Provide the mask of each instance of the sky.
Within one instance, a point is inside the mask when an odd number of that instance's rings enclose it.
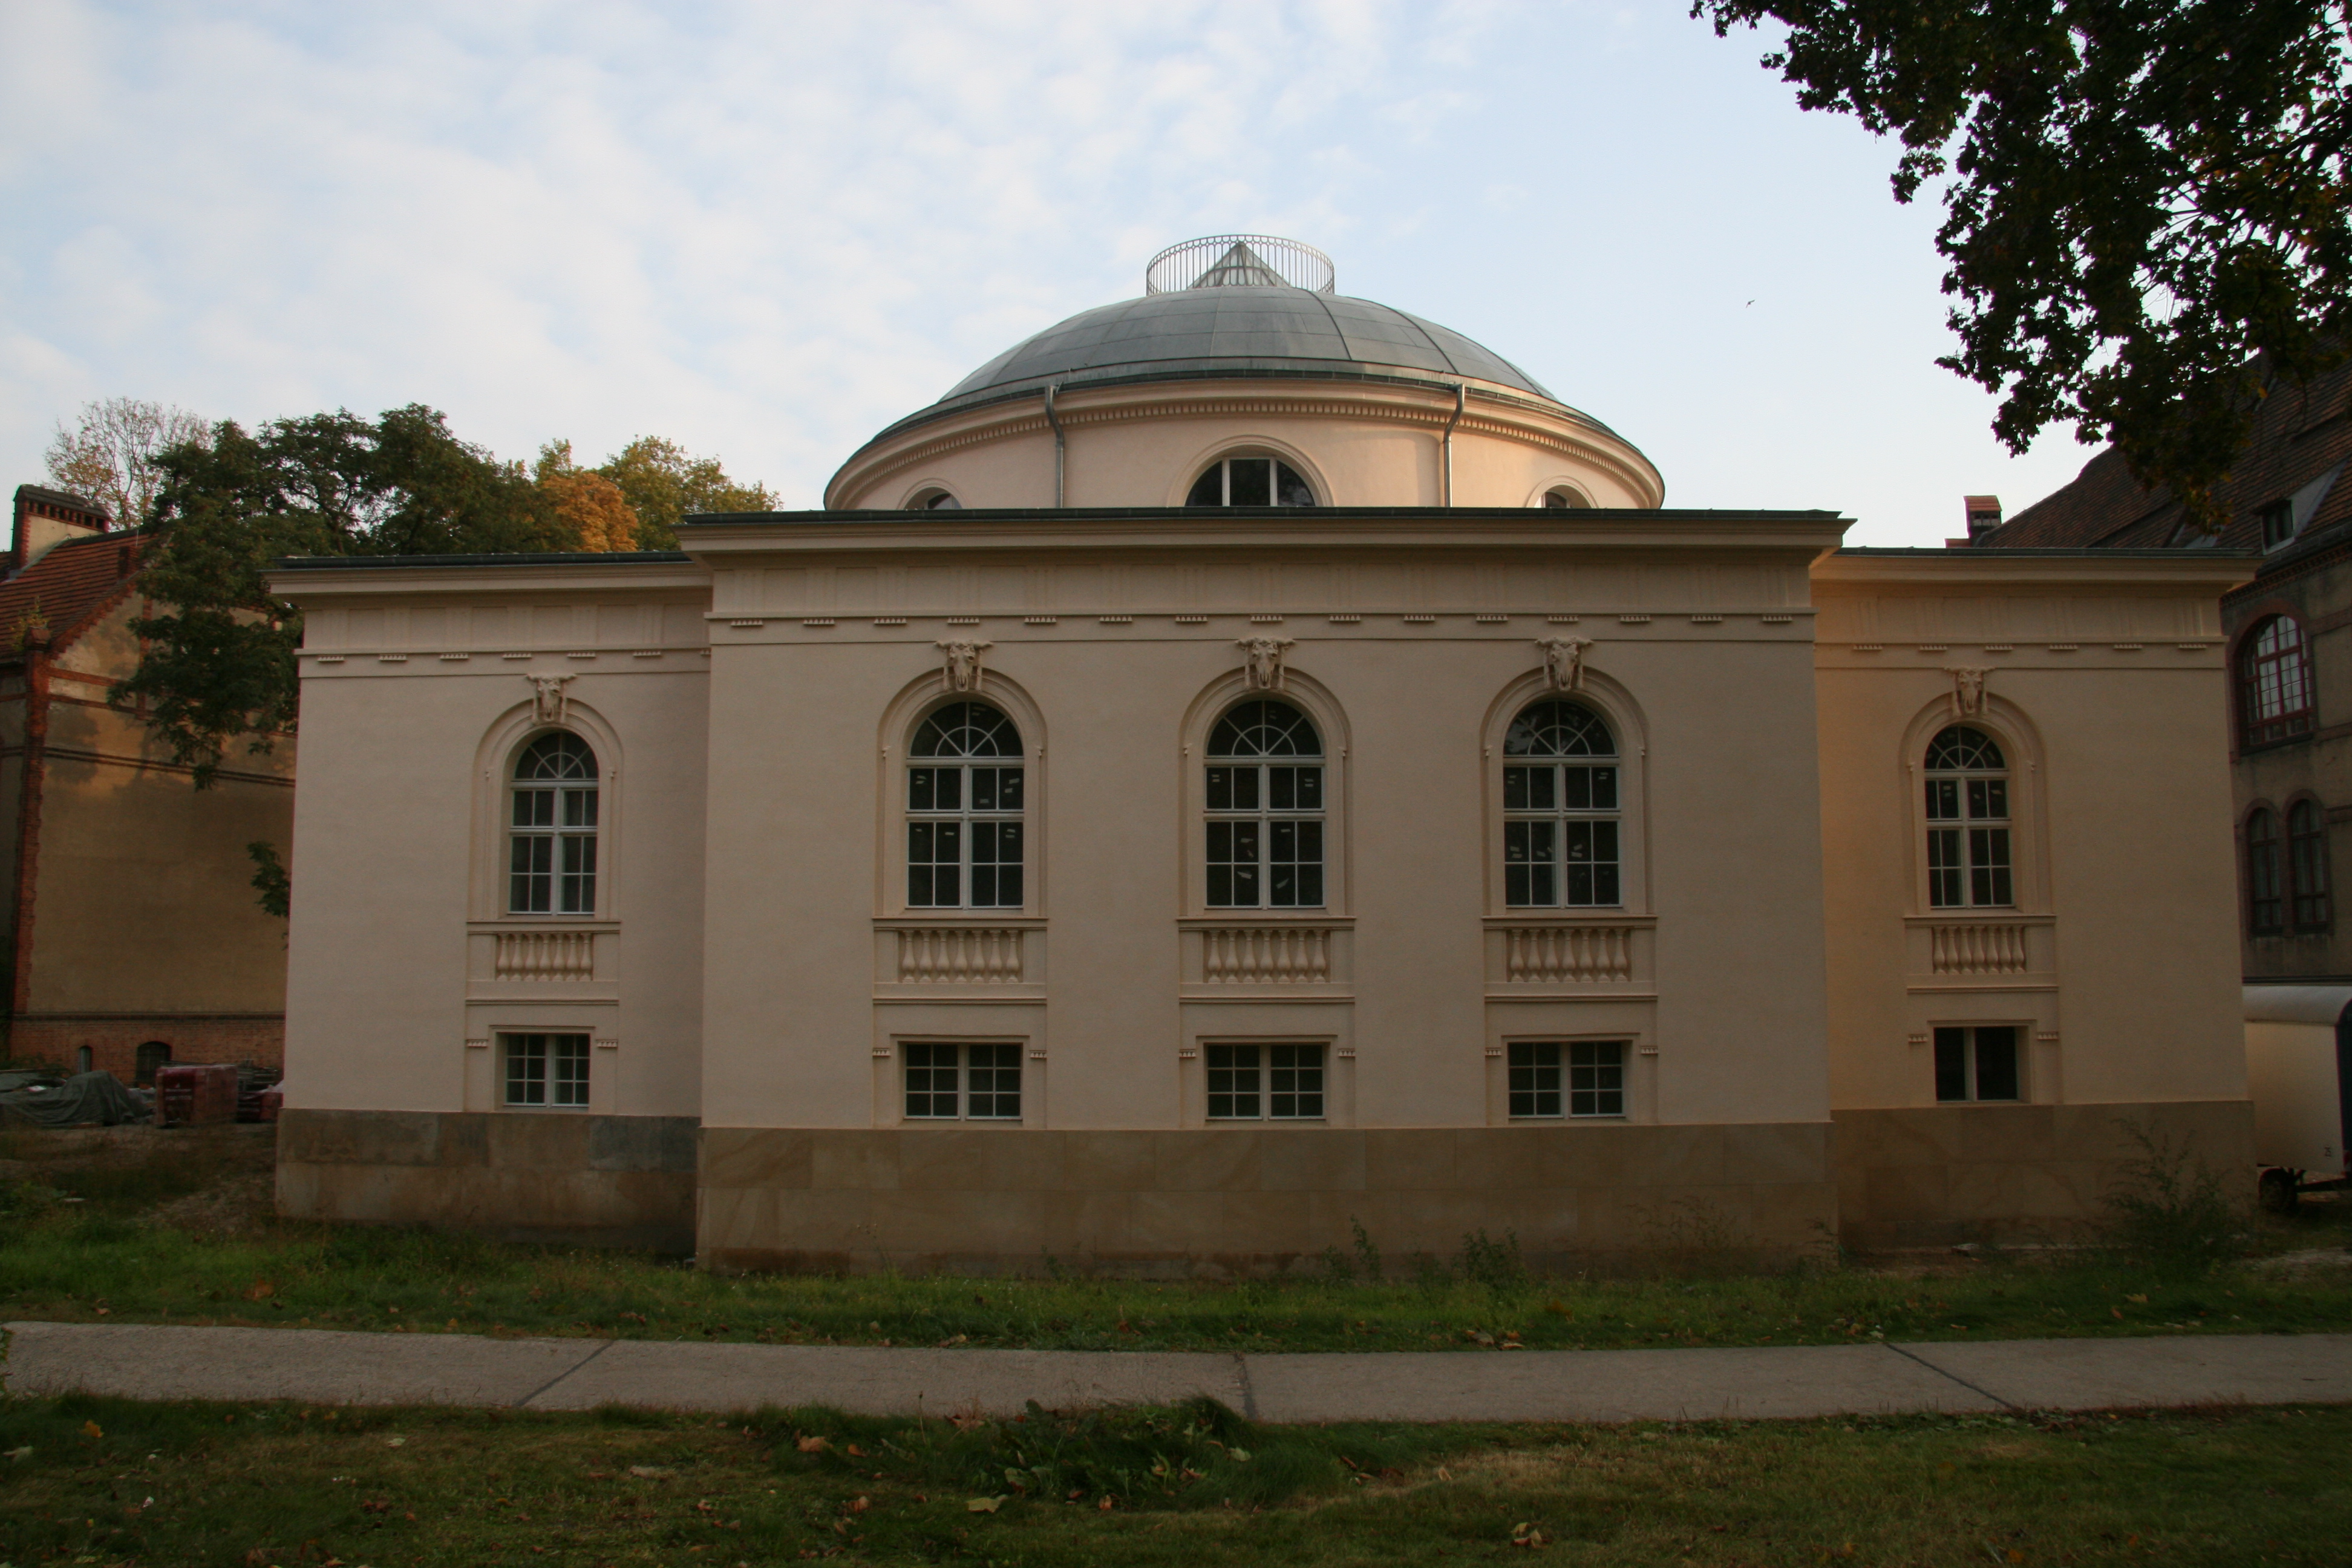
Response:
[[[152,5],[6,0],[0,16],[0,486],[43,481],[45,447],[87,400],[129,395],[246,423],[342,407],[365,415],[419,401],[446,412],[459,436],[510,458],[562,437],[593,462],[642,433],[662,435],[805,508],[856,446],[1018,340],[1082,310],[1141,293],[1143,265],[1160,247],[1197,235],[1256,231],[1305,239],[1336,258],[1339,289],[1433,319],[1484,342],[1641,447],[1665,477],[1668,506],[1835,509],[1856,520],[1850,543],[1932,544],[1963,531],[1962,495],[1998,493],[2011,512],[2071,479],[2091,452],[2057,429],[2015,458],[1989,433],[1996,399],[1933,363],[1949,350],[1933,203],[1896,205],[1886,181],[1898,152],[1844,117],[1801,111],[1753,33],[1719,39],[1678,0],[1612,5],[1575,0],[1044,0],[649,5],[608,0]]]

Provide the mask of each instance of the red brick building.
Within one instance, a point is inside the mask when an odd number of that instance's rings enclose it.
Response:
[[[285,929],[256,907],[247,846],[257,839],[289,845],[292,810],[292,750],[234,761],[215,787],[199,792],[137,715],[110,706],[111,689],[138,662],[139,540],[87,500],[25,485],[16,491],[5,581],[0,584],[0,1017],[8,1057],[111,1071],[127,1081],[143,1081],[162,1061],[282,1061]]]

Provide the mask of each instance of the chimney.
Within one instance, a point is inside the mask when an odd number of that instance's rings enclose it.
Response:
[[[2001,503],[1997,496],[1969,496],[1964,498],[1968,542],[1973,544],[2001,526],[2003,520]]]
[[[104,509],[86,499],[24,484],[15,490],[12,536],[6,562],[10,577],[26,569],[57,543],[108,531],[110,520]]]

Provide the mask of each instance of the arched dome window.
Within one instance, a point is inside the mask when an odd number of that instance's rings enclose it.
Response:
[[[1565,486],[1555,486],[1545,492],[1541,500],[1541,507],[1546,510],[1589,510],[1590,504],[1584,497]]]
[[[1187,507],[1241,506],[1313,506],[1318,504],[1310,485],[1295,469],[1278,458],[1262,456],[1242,456],[1223,458],[1207,468],[1196,479],[1186,500]]]
[[[509,913],[592,915],[596,911],[599,795],[599,770],[594,753],[582,739],[567,731],[542,734],[521,752],[512,773],[508,910]]]
[[[1277,700],[1251,699],[1228,710],[1211,732],[1205,773],[1206,839],[1206,903],[1213,908],[1318,908],[1324,906],[1324,827],[1326,823],[1323,745],[1312,721],[1296,708]]]
[[[907,797],[908,907],[1020,909],[1024,904],[1024,773],[1021,736],[1012,719],[989,703],[956,700],[931,712],[917,728],[910,744]]]
[[[943,489],[934,489],[920,493],[911,504],[914,510],[961,510],[964,505],[954,494]]]
[[[1937,733],[1925,756],[1929,902],[1932,908],[2013,905],[2009,770],[2005,755],[1993,737],[1971,725],[1952,725]]]
[[[1529,705],[1514,720],[1505,736],[1503,777],[1505,902],[1512,908],[1610,907],[1622,903],[1621,882],[1619,749],[1604,720],[1580,703],[1549,699]]]

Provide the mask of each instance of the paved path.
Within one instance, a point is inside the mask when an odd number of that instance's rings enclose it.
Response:
[[[13,1322],[0,1382],[11,1395],[50,1395],[77,1390],[127,1397],[447,1405],[579,1411],[610,1404],[710,1412],[814,1404],[869,1414],[1017,1413],[1032,1398],[1050,1408],[1177,1400],[1205,1393],[1261,1421],[1565,1421],[1796,1417],[1868,1413],[2175,1405],[2208,1403],[2352,1402],[2352,1334],[2149,1338],[1591,1352],[1247,1354],[897,1349],[160,1326]]]

